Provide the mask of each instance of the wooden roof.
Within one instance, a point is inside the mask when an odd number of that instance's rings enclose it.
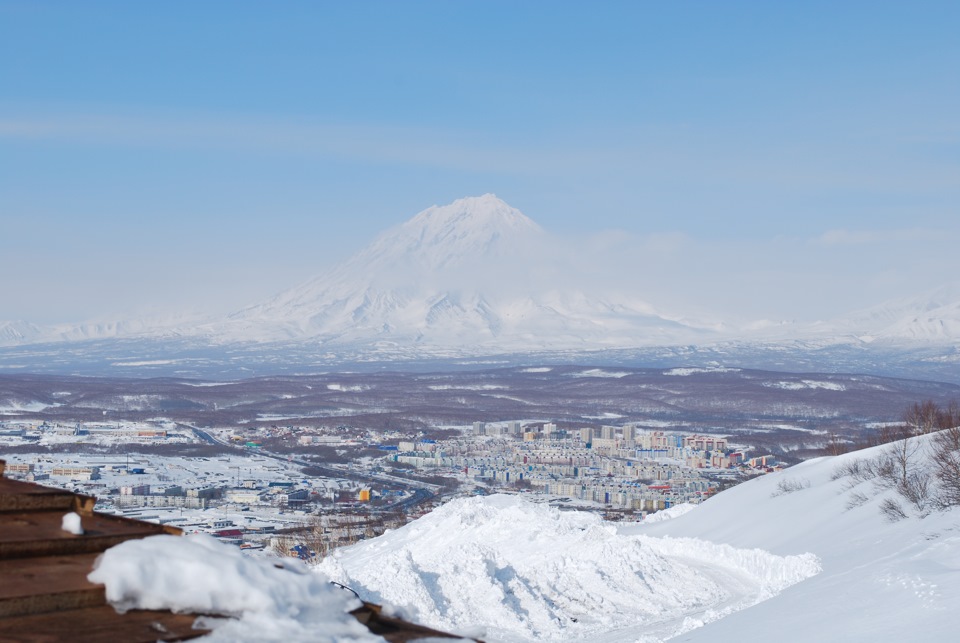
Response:
[[[124,541],[162,533],[179,534],[177,529],[93,512],[95,498],[2,477],[5,462],[0,460],[0,613],[0,642],[42,643],[68,640],[76,643],[178,641],[199,637],[207,631],[193,629],[195,615],[181,615],[168,612],[135,610],[119,615],[106,601],[104,587],[90,582],[86,578],[99,554],[114,545]],[[62,516],[71,511],[79,513],[85,534],[78,536],[62,530]]]
[[[197,615],[176,614],[166,611],[132,610],[120,615],[106,602],[104,586],[89,582],[87,577],[100,553],[121,542],[159,534],[181,534],[179,529],[93,512],[95,498],[66,491],[9,479],[3,476],[5,462],[0,459],[0,643],[50,643],[68,640],[75,643],[96,643],[180,641],[202,636],[209,631],[192,627]],[[365,602],[351,613],[372,632],[393,643],[402,643],[425,637],[461,638],[383,615],[379,606]],[[62,529],[62,516],[72,510],[80,515],[84,535],[70,534]]]

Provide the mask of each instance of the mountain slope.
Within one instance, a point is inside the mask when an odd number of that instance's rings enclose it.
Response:
[[[27,344],[35,341],[44,335],[44,330],[39,326],[25,322],[19,321],[8,321],[6,322],[0,322],[0,346],[9,345]]]
[[[886,301],[869,308],[852,312],[823,326],[821,334],[847,334],[857,337],[866,342],[916,342],[950,344],[960,340],[960,284],[950,284],[910,297]]]
[[[553,273],[537,276],[551,250],[551,241],[537,224],[493,195],[463,198],[445,206],[433,206],[383,234],[343,265],[265,302],[238,312],[219,333],[239,339],[261,332],[260,339],[308,337],[335,343],[386,341],[441,347],[475,347],[496,352],[529,348],[637,345],[688,340],[705,334],[705,330],[658,315],[650,305],[634,296],[590,293],[561,285],[570,281]]]

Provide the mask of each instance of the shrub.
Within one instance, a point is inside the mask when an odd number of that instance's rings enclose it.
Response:
[[[786,494],[792,493],[810,487],[810,482],[806,479],[797,479],[783,478],[778,482],[776,490],[771,495],[771,497],[775,497]]]
[[[880,507],[881,511],[889,521],[894,522],[907,518],[907,515],[900,503],[891,498],[885,498]]]
[[[947,508],[960,505],[960,426],[955,426],[942,431],[935,436],[933,441],[934,463],[934,474],[939,484],[936,501],[939,508]]]

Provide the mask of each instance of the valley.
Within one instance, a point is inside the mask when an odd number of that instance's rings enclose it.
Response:
[[[827,442],[858,444],[885,423],[898,421],[904,409],[917,401],[929,399],[941,404],[960,397],[960,385],[928,381],[832,373],[792,373],[720,367],[640,368],[541,364],[509,367],[462,366],[445,370],[355,371],[296,376],[281,375],[229,381],[199,380],[166,377],[141,379],[42,375],[0,375],[0,418],[26,417],[47,422],[145,420],[158,417],[202,427],[350,427],[374,431],[399,431],[413,435],[443,427],[507,421],[554,422],[563,430],[631,423],[686,432],[720,433],[794,463],[824,448]]]

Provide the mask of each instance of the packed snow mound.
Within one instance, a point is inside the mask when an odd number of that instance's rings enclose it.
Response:
[[[577,640],[662,639],[761,601],[819,572],[817,558],[809,554],[781,557],[759,550],[745,550],[692,538],[670,539],[621,534],[615,526],[585,512],[563,512],[513,495],[455,500],[399,530],[336,552],[321,563],[320,571],[358,591],[366,600],[396,605],[416,614],[416,619],[426,625],[452,631],[484,629],[489,641]]]
[[[202,640],[244,642],[274,641],[287,643],[304,642],[383,641],[381,637],[372,634],[347,612],[361,605],[353,595],[330,584],[323,575],[312,573],[295,559],[258,559],[243,555],[238,548],[223,544],[209,536],[200,534],[181,537],[162,535],[124,542],[107,550],[98,560],[87,579],[105,585],[107,600],[119,611],[146,609],[231,616],[238,618],[226,620],[208,619],[202,625],[216,629]]]
[[[647,516],[644,520],[645,523],[649,523],[660,522],[673,519],[683,515],[697,508],[699,505],[687,503],[682,503],[663,510],[658,511]]]

